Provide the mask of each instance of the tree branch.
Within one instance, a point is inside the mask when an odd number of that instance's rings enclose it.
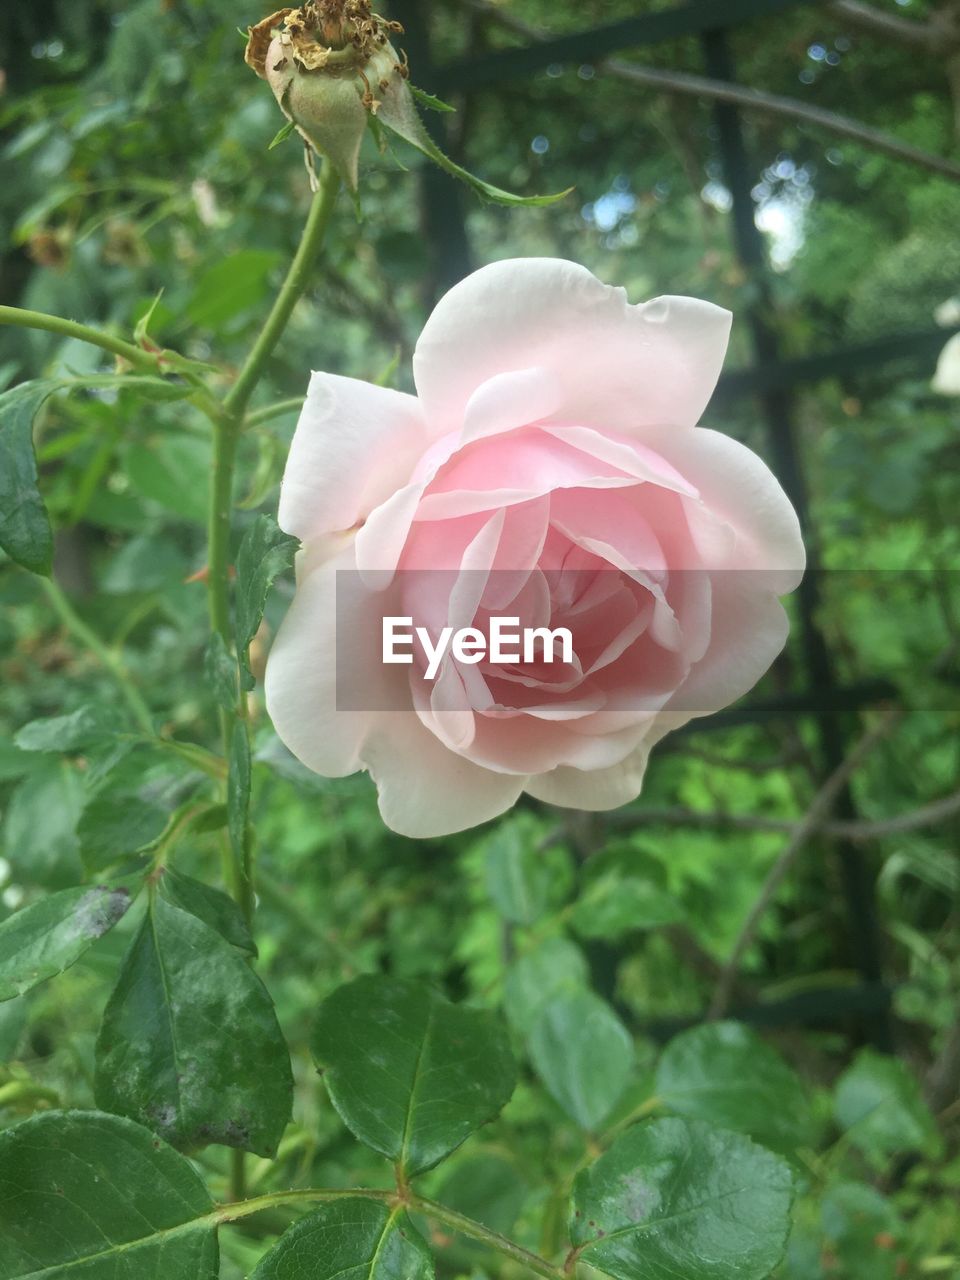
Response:
[[[935,22],[919,22],[874,7],[859,0],[830,0],[826,5],[827,10],[852,28],[915,48],[921,48],[931,53],[946,53],[952,45],[947,30]]]
[[[689,73],[652,68],[621,59],[611,58],[598,63],[597,70],[625,81],[667,93],[727,102],[752,112],[794,120],[855,141],[869,148],[914,165],[960,181],[960,165],[946,158],[914,147],[889,134],[845,116],[786,97]],[[485,16],[498,25],[530,41],[540,41],[546,37],[543,31],[502,12],[488,0],[462,0],[464,6]]]
[[[819,831],[850,778],[880,741],[888,735],[903,715],[902,707],[893,707],[887,711],[873,728],[867,731],[840,765],[827,779],[815,796],[803,819],[797,824],[784,850],[766,877],[759,894],[743,925],[718,982],[708,1015],[712,1019],[720,1018],[726,1010],[743,956],[754,940],[761,920],[782,884],[812,836]]]

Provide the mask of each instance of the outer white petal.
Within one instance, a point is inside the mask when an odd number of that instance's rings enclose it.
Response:
[[[414,356],[414,373],[420,399],[432,428],[439,432],[460,428],[468,402],[483,382],[519,370],[537,366],[556,376],[562,393],[557,413],[566,422],[637,434],[650,425],[692,426],[700,417],[715,387],[727,345],[731,314],[716,306],[693,298],[663,297],[639,306],[629,306],[624,290],[604,285],[584,267],[564,260],[528,258],[502,261],[480,269],[456,285],[438,303],[421,334]]]
[[[376,782],[381,815],[389,828],[412,839],[447,835],[476,826],[507,811],[517,801],[527,778],[495,772],[474,764],[448,748],[410,712],[385,717],[363,748],[363,762]]]
[[[409,481],[412,471],[431,441],[417,398],[354,379],[314,372],[292,442],[281,487],[278,521],[282,529],[306,542],[328,532],[350,528]]]
[[[563,766],[528,780],[524,790],[538,800],[561,807],[595,811],[601,811],[616,808],[635,799],[641,790],[649,754],[649,746],[646,740],[639,745],[621,762],[611,767],[590,771]]]

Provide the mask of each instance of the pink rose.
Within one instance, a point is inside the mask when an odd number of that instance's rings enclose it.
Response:
[[[507,811],[523,791],[552,804],[595,810],[620,806],[639,795],[650,748],[669,730],[739,699],[763,675],[785,643],[789,625],[778,597],[798,585],[805,559],[796,514],[772,473],[754,453],[728,436],[696,426],[718,379],[728,337],[730,313],[696,298],[664,297],[636,306],[577,264],[552,258],[503,261],[477,271],[439,301],[420,337],[413,360],[417,397],[333,375],[314,373],[287,461],[279,508],[281,528],[301,539],[295,598],[273,646],[266,672],[266,702],[279,736],[306,766],[329,777],[367,769],[377,784],[381,814],[390,828],[413,837],[443,836]],[[574,651],[505,664],[447,651],[428,680],[428,650],[445,624],[489,633],[491,618],[510,616],[525,626],[567,627]],[[384,616],[407,617],[431,639],[414,643],[410,666],[384,663],[381,648]]]

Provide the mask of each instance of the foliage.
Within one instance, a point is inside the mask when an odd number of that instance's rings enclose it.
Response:
[[[346,199],[333,209],[322,259],[261,373],[240,432],[224,568],[235,565],[228,626],[211,629],[205,590],[210,486],[227,428],[222,411],[297,245],[310,195],[298,142],[279,138],[277,105],[244,66],[235,26],[263,17],[222,2],[53,3],[4,11],[0,281],[4,301],[96,327],[105,348],[68,331],[0,327],[0,1165],[0,1276],[277,1278],[571,1275],[839,1280],[958,1275],[957,1009],[959,1000],[957,813],[848,844],[816,831],[760,920],[724,1018],[705,1019],[721,970],[776,858],[823,776],[823,739],[810,715],[766,716],[763,705],[804,688],[810,656],[800,626],[748,722],[710,725],[660,745],[640,803],[616,815],[564,815],[533,803],[478,833],[414,844],[382,829],[366,779],[318,780],[283,750],[262,711],[263,657],[290,595],[294,545],[273,522],[281,468],[310,367],[409,387],[410,346],[436,292],[476,260],[544,252],[577,258],[634,297],[690,292],[733,308],[732,367],[751,364],[749,317],[761,295],[731,245],[716,127],[708,102],[657,95],[573,61],[453,101],[429,126],[454,161],[523,196],[577,186],[573,198],[539,209],[471,203],[409,150],[362,153],[360,222]],[[796,388],[797,435],[823,565],[817,615],[840,682],[890,681],[907,714],[851,780],[857,817],[878,823],[954,792],[960,770],[955,654],[960,629],[957,404],[929,392],[932,360],[905,351],[870,364],[847,362]],[[845,343],[932,327],[933,308],[959,292],[957,186],[795,122],[744,115],[755,201],[778,232],[767,310],[786,356],[833,353]],[[800,5],[736,31],[731,42],[742,82],[857,117],[930,151],[956,155],[953,109],[940,61],[850,27],[834,6]],[[518,44],[517,36],[447,0],[428,15],[437,62]],[[508,12],[532,25],[570,33],[672,4],[514,2]],[[755,399],[722,388],[706,419],[778,459]],[[697,39],[631,52],[642,63],[702,73]],[[865,959],[874,880],[885,988]],[[840,706],[832,723],[848,742],[874,715]],[[915,0],[895,13],[922,22],[932,7]],[[895,1057],[886,1038],[885,993],[892,998]],[[429,65],[412,74],[432,94]]]

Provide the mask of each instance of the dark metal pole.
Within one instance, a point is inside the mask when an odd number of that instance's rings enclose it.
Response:
[[[770,387],[758,396],[764,412],[773,467],[798,512],[808,548],[810,567],[798,591],[802,646],[807,679],[817,697],[827,704],[817,717],[821,759],[825,776],[833,772],[844,760],[847,739],[840,719],[829,705],[837,689],[831,656],[816,620],[820,600],[815,533],[811,525],[807,488],[795,436],[792,392],[786,387]],[[714,109],[726,184],[731,192],[734,242],[739,259],[758,292],[749,316],[755,362],[762,369],[779,361],[779,345],[768,284],[763,240],[755,222],[751,175],[737,107],[719,102]],[[837,845],[839,867],[848,914],[852,959],[866,983],[882,983],[881,945],[875,903],[874,878],[859,849],[841,840]],[[709,76],[732,82],[736,78],[725,31],[713,29],[701,38]],[[887,1010],[879,1009],[864,1015],[863,1024],[869,1039],[879,1048],[891,1050],[892,1038]],[[845,820],[856,816],[851,788],[845,786],[837,802],[837,816]]]

